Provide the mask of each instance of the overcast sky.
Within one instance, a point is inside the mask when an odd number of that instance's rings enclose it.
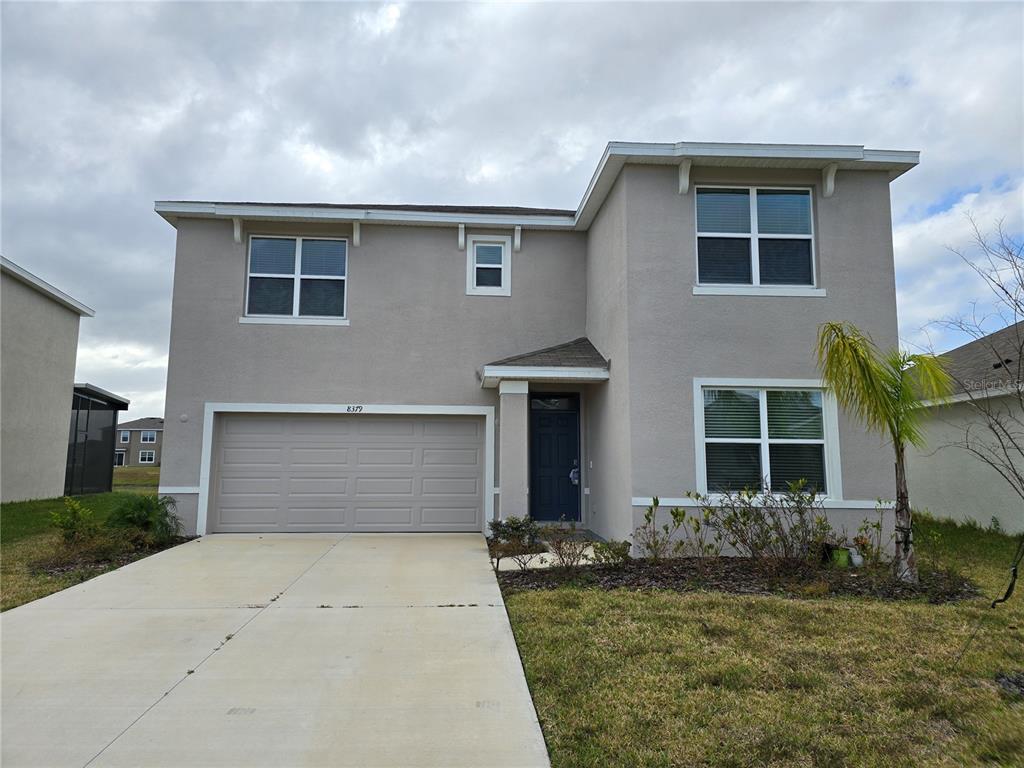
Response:
[[[155,199],[505,204],[575,208],[607,140],[850,143],[877,148],[922,150],[922,164],[892,185],[901,333],[906,344],[920,343],[926,322],[966,311],[984,292],[947,246],[966,242],[968,210],[985,226],[1002,218],[1019,233],[1024,202],[1024,6],[1018,3],[813,4],[538,4],[534,5],[214,3],[2,3],[2,253],[96,309],[98,315],[81,323],[77,377],[132,398],[129,418],[162,414],[175,231],[151,210]],[[931,334],[940,351],[960,340]]]

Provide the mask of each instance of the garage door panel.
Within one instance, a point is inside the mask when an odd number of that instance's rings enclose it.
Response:
[[[357,425],[358,433],[363,437],[387,437],[404,436],[409,437],[413,436],[416,430],[416,423],[413,419],[391,417],[387,418],[357,417]]]
[[[473,525],[477,519],[477,512],[476,507],[422,507],[422,522],[427,525],[446,526],[461,528]]]
[[[227,414],[217,417],[214,493],[211,499],[210,529],[214,531],[480,531],[483,515],[483,457],[484,421],[478,417],[343,415],[287,415]]]
[[[470,449],[442,448],[424,448],[422,461],[424,465],[445,466],[478,466],[480,462],[479,451]]]
[[[423,496],[469,496],[474,497],[479,495],[480,490],[478,481],[476,477],[455,478],[451,477],[444,478],[440,477],[425,477],[422,481],[421,491]]]
[[[410,467],[415,464],[415,449],[382,448],[360,448],[357,452],[357,464],[358,468],[368,467],[395,466]]]
[[[288,453],[288,459],[294,469],[304,467],[319,468],[323,467],[332,468],[338,468],[347,467],[349,462],[349,449],[341,448],[317,446],[304,446],[302,447],[292,447]]]
[[[287,524],[290,529],[301,527],[337,526],[345,524],[347,511],[346,507],[339,507],[328,502],[326,506],[318,507],[314,506],[306,507],[289,506],[288,511]]]
[[[355,523],[356,527],[387,526],[406,529],[414,524],[414,511],[412,507],[386,506],[356,506]]]
[[[337,497],[344,497],[348,489],[348,478],[342,477],[292,477],[287,479],[287,493],[292,496],[315,495]]]
[[[236,476],[238,477],[223,478],[220,483],[220,493],[224,496],[249,496],[280,495],[281,482],[278,478],[252,477]]]

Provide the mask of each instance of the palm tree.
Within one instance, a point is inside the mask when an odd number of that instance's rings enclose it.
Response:
[[[851,324],[831,322],[820,326],[817,349],[818,364],[825,382],[832,390],[839,404],[848,410],[869,429],[889,439],[895,450],[896,501],[895,505],[896,549],[894,565],[897,578],[917,582],[917,572],[911,532],[912,519],[906,475],[905,454],[906,444],[924,447],[921,424],[926,412],[921,406],[922,401],[941,400],[949,395],[951,382],[941,359],[932,355],[910,354],[897,349],[882,353],[868,336]]]

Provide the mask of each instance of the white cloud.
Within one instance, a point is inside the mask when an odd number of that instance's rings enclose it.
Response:
[[[1000,3],[659,3],[435,4],[259,3],[239,9],[229,3],[6,3],[0,37],[3,86],[2,248],[5,254],[96,308],[98,316],[83,323],[80,371],[112,391],[160,392],[167,347],[175,231],[151,212],[153,199],[410,202],[575,206],[608,140],[665,141],[690,140],[850,143],[922,150],[922,164],[892,184],[901,321],[905,338],[931,318],[964,311],[978,290],[944,246],[962,242],[961,212],[972,209],[982,225],[1018,207],[1024,171],[1024,56],[1020,36],[1024,6]],[[954,206],[946,212],[932,212],[941,200]]]

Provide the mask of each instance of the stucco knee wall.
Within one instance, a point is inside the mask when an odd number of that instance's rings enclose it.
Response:
[[[182,524],[182,534],[188,536],[197,535],[198,500],[199,498],[198,494],[165,494],[174,498],[177,505],[176,512]]]

